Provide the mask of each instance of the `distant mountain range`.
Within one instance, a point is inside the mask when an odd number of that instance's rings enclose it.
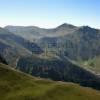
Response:
[[[62,36],[63,34],[63,36],[67,34],[69,34],[75,31],[76,29],[77,31],[77,27],[76,27],[72,25],[66,24],[65,23],[55,28],[50,29],[46,29],[33,26],[23,27],[25,26],[6,26],[5,29],[7,29],[11,32],[13,33],[21,36],[32,41],[34,38],[39,38],[46,37],[50,36],[48,37],[53,37]]]
[[[83,62],[89,62],[90,60],[95,58],[98,59],[100,55],[100,31],[99,29],[95,29],[88,26],[85,26],[79,27],[64,23],[64,24],[52,29],[46,29],[33,26],[23,27],[25,26],[7,26],[4,28],[0,28],[0,53],[6,61],[9,64],[17,69],[30,74],[34,76],[42,77],[60,81],[68,81],[76,83],[78,83],[81,85],[95,88],[96,89],[100,89],[100,82],[99,71],[96,71],[96,69],[100,70],[100,66],[98,69],[96,65],[89,65],[85,66]]]

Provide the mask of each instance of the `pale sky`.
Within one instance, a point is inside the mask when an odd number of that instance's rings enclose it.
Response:
[[[7,25],[11,25],[28,26],[37,26],[47,28],[52,28],[57,26],[63,23],[67,23],[72,24],[78,26],[88,25],[92,27],[99,28],[100,30],[100,0],[0,0],[0,26],[3,27]]]

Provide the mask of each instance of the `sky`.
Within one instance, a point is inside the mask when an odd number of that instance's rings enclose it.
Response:
[[[72,24],[78,26],[82,26],[87,25],[95,28],[99,28],[100,30],[100,0],[0,0],[0,26],[3,27],[7,25],[27,26],[37,26],[45,28],[51,28],[61,25],[59,24],[67,23]]]

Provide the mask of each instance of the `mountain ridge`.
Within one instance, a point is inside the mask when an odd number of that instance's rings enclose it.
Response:
[[[61,24],[56,26],[52,28],[48,28],[42,27],[31,25],[32,26],[28,25],[27,26],[21,25],[22,26],[18,25],[7,25],[3,27],[0,28],[13,27],[29,27],[33,28],[33,27],[37,28],[46,29],[55,29],[55,28],[64,26],[64,27],[68,26],[75,27],[81,27],[79,28],[83,27],[87,27],[100,30],[99,28],[92,27],[88,25],[77,26],[72,24],[67,23],[63,23]]]

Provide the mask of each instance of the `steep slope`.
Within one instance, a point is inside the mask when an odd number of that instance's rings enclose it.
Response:
[[[85,61],[81,61],[77,62],[81,65],[84,65],[84,68],[86,68],[93,71],[95,73],[99,75],[100,77],[100,56],[96,57],[95,57],[91,59],[89,59]]]
[[[16,71],[8,66],[0,63],[0,100],[67,100],[65,99],[72,100],[99,100],[100,98],[100,92],[92,89],[82,87],[76,84],[68,83],[58,82],[54,82],[49,80],[45,80],[36,78],[34,78],[23,73]]]
[[[56,51],[55,53],[62,55],[64,55],[68,57],[73,60],[86,60],[94,57],[100,55],[100,30],[91,28],[87,26],[83,26],[85,27],[80,27],[75,30],[75,31],[70,34],[64,35],[65,36],[55,37],[46,37],[42,38],[38,41],[38,45],[39,43],[41,47],[45,49],[46,47],[47,49],[48,52],[50,48],[51,51],[52,51],[51,49],[57,49],[54,51]]]
[[[33,56],[34,57],[28,57],[20,58],[17,65],[17,69],[18,69],[24,72],[31,74],[31,75],[41,77],[48,78],[58,81],[64,81],[78,83],[81,85],[94,88],[96,89],[100,89],[100,79],[99,77],[84,69],[77,65],[72,63],[70,60],[63,58],[62,59],[56,58],[41,58]]]
[[[50,53],[52,53],[58,56],[65,56],[74,61],[77,61],[79,63],[81,62],[82,67],[84,67],[89,70],[94,72],[99,75],[100,75],[100,70],[99,72],[100,67],[99,64],[100,60],[99,59],[95,60],[94,59],[99,57],[97,56],[100,56],[100,31],[99,29],[95,29],[88,26],[82,26],[84,27],[79,27],[73,32],[69,34],[63,36],[55,37],[44,37],[40,39],[39,38],[38,44],[39,44],[41,48],[43,48],[47,56]],[[94,61],[93,60],[94,66],[91,66],[87,64],[85,67],[84,62],[88,62],[86,61],[92,62],[89,60],[93,59]],[[60,27],[64,27],[66,25],[62,26],[64,25],[60,26]]]
[[[42,52],[41,48],[39,48],[36,44],[25,39],[17,35],[15,35],[12,33],[4,29],[0,29],[0,39],[2,39],[8,42],[9,43],[15,42],[16,43],[19,45],[20,45],[28,50],[32,52],[38,53]],[[2,31],[3,31],[3,32],[2,33]],[[36,50],[35,51],[35,49],[36,49]]]
[[[51,29],[45,29],[37,27],[32,26],[28,27],[12,26],[6,26],[5,29],[7,29],[15,34],[17,34],[28,39],[29,40],[34,41],[40,46],[44,49],[47,48],[48,52],[49,50],[51,51],[55,50],[54,52],[59,55],[60,53],[61,55],[63,54],[70,58],[70,59],[75,60],[89,60],[87,59],[92,58],[98,55],[100,55],[100,31],[99,29],[95,29],[88,26],[77,27],[69,24],[64,23],[64,24],[61,25],[55,28]],[[35,41],[34,38],[35,35],[37,35],[35,39]],[[27,35],[30,35],[30,37],[27,37]]]
[[[32,53],[39,54],[43,52],[41,48],[36,44],[27,40],[26,40],[23,38],[19,36],[15,35],[7,30],[6,30],[2,28],[0,28],[0,54],[1,54],[6,58],[9,63],[15,62],[16,64],[16,60],[21,56],[28,56],[32,54]]]
[[[6,60],[9,64],[14,65],[16,64],[16,60],[20,54],[19,54],[17,50],[10,45],[4,41],[3,42],[0,38],[0,55],[2,55]],[[20,48],[19,49],[20,51]],[[23,51],[23,53],[24,53],[24,52]]]

